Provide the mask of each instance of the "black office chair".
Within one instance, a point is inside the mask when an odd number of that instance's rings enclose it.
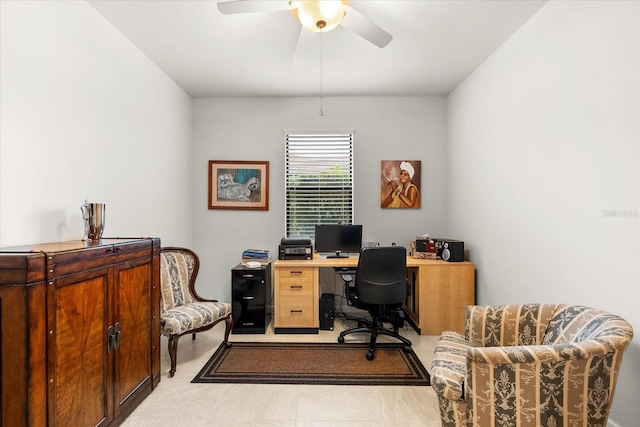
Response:
[[[406,251],[405,247],[395,246],[388,247],[368,247],[361,249],[355,277],[347,271],[343,271],[341,275],[345,283],[345,291],[348,304],[368,311],[372,318],[371,322],[359,320],[358,327],[343,331],[338,338],[338,343],[344,343],[344,337],[349,334],[363,332],[371,334],[369,346],[366,356],[367,360],[373,360],[375,356],[376,342],[377,336],[381,334],[393,337],[405,344],[405,351],[411,351],[411,341],[399,335],[398,330],[404,323],[404,312],[401,307],[405,300],[407,293]],[[384,328],[383,322],[391,322],[392,330]]]

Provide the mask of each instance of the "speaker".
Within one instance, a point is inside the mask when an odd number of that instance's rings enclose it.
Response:
[[[334,330],[334,294],[323,293],[320,299],[319,304],[319,316],[320,330]]]
[[[464,261],[464,242],[456,240],[444,239],[442,242],[442,259],[446,261],[453,262],[460,262]]]

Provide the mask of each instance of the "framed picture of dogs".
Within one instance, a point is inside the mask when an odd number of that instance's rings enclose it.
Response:
[[[269,161],[239,161],[209,160],[209,186],[208,204],[209,209],[265,210],[269,209]]]

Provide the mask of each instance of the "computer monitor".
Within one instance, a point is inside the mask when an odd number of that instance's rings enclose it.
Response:
[[[315,225],[315,251],[319,253],[328,253],[327,258],[346,258],[348,253],[359,253],[362,246],[362,225],[331,224],[325,225]]]

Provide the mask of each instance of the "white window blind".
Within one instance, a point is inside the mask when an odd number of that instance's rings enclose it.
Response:
[[[354,215],[353,208],[353,132],[337,133],[286,133],[285,166],[286,216],[286,233],[287,237],[300,236],[308,236],[314,239],[315,225],[343,223],[341,224],[352,224]]]

